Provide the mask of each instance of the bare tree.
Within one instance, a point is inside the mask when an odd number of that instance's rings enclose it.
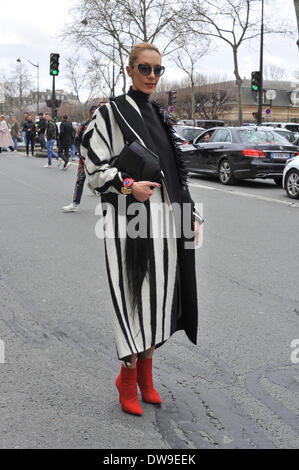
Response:
[[[126,85],[126,76],[125,72],[126,60],[134,44],[141,42],[158,43],[163,55],[173,52],[177,47],[175,43],[181,33],[181,29],[174,26],[181,18],[181,11],[182,6],[178,9],[178,4],[170,0],[77,0],[71,11],[71,20],[65,27],[61,37],[73,41],[77,44],[88,49],[101,63],[107,61],[115,63],[117,76],[120,69],[124,82],[123,90]]]
[[[195,91],[196,71],[199,60],[205,55],[207,54],[209,47],[209,41],[204,41],[200,48],[189,40],[187,40],[191,38],[186,37],[175,60],[176,64],[180,69],[184,71],[187,76],[189,80],[190,89],[191,95],[191,118],[194,122],[195,126]]]
[[[87,61],[81,61],[78,55],[75,57],[70,57],[66,59],[66,77],[71,88],[71,90],[75,95],[79,101],[83,102],[82,98],[82,92],[87,89],[90,91],[87,97],[84,101],[87,103],[97,97],[102,93],[103,83],[99,69],[101,65],[93,62],[93,60]]]
[[[257,37],[260,35],[260,10],[261,4],[260,0],[206,0],[204,4],[205,8],[198,4],[197,0],[191,0],[192,15],[188,12],[186,19],[189,23],[193,31],[200,36],[205,35],[224,42],[231,48],[233,56],[234,70],[238,91],[237,95],[238,107],[238,119],[240,126],[243,122],[242,107],[242,80],[239,69],[238,56],[240,48],[245,42]],[[270,29],[265,27],[265,33],[277,32],[286,34],[287,30],[283,28],[278,28],[276,25]],[[273,26],[273,18],[270,25]]]
[[[294,71],[293,74],[295,78],[295,79],[299,81],[299,69],[298,69]]]
[[[263,72],[263,76],[265,80],[278,80],[276,81],[288,80],[289,76],[288,72],[284,69],[281,67],[272,64],[265,66]]]
[[[23,110],[24,102],[24,96],[27,96],[32,82],[30,76],[25,65],[21,63],[16,65],[14,71],[8,76],[3,77],[4,84],[5,102],[4,112],[10,114],[16,114],[21,115]]]
[[[199,73],[196,73],[194,81],[195,118],[216,119],[223,115],[224,112],[229,110],[235,101],[235,89],[234,84],[225,77],[218,75],[214,75],[210,77]],[[181,80],[176,80],[168,81],[164,80],[163,86],[157,89],[156,96],[159,101],[165,106],[167,105],[167,95],[166,91],[170,89],[177,89],[177,98],[175,107],[177,116],[189,119],[194,119],[191,114],[191,87],[189,78]]]
[[[87,83],[87,67],[86,63],[82,64],[80,60],[78,54],[77,56],[73,56],[66,58],[65,62],[66,78],[71,89],[71,90],[80,102],[80,93],[82,89],[84,89]],[[92,91],[89,92],[92,93]]]
[[[232,103],[235,99],[235,94],[233,85],[231,81],[222,81],[218,79],[215,83],[208,83],[197,88],[195,94],[196,106],[196,110],[199,116],[205,119],[219,119],[219,116],[223,115],[223,113],[231,108]]]

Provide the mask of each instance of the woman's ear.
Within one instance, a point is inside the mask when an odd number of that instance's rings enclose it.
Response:
[[[126,70],[129,77],[133,76],[132,75],[132,70],[130,66],[126,66]]]

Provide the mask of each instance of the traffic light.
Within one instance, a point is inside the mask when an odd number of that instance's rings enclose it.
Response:
[[[257,118],[258,113],[256,112],[252,112],[252,115],[254,119],[258,119]]]
[[[173,91],[168,91],[168,104],[169,106],[173,106],[176,102],[176,91],[172,90]]]
[[[51,53],[50,56],[50,75],[55,76],[57,76],[59,73],[59,59],[60,55],[56,53]]]
[[[251,90],[255,92],[259,92],[260,88],[260,72],[258,71],[253,71],[251,74]]]

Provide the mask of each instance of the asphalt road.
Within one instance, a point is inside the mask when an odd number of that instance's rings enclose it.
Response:
[[[0,341],[5,347],[5,363],[0,363],[0,448],[67,448],[122,449],[267,448],[299,448],[299,365],[291,361],[291,342],[299,337],[298,251],[299,205],[287,198],[283,190],[270,181],[247,181],[233,187],[224,187],[212,179],[192,177],[189,183],[194,200],[203,204],[205,221],[202,246],[197,252],[199,315],[199,346],[192,345],[182,331],[177,333],[155,353],[155,383],[164,401],[161,408],[142,403],[143,417],[135,417],[121,412],[114,382],[120,366],[114,347],[111,315],[112,309],[105,267],[103,244],[95,235],[97,198],[86,187],[79,213],[62,214],[61,207],[71,202],[77,167],[73,163],[68,171],[42,168],[46,160],[7,153],[0,156]]]

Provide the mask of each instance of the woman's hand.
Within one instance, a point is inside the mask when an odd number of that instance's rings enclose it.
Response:
[[[195,219],[194,225],[195,241],[196,246],[200,245],[199,244],[200,238],[200,224]]]
[[[140,202],[144,202],[149,199],[152,195],[154,190],[154,188],[160,188],[161,184],[155,182],[145,181],[141,181],[137,182],[134,182],[131,188],[132,188],[132,193],[136,200]]]

